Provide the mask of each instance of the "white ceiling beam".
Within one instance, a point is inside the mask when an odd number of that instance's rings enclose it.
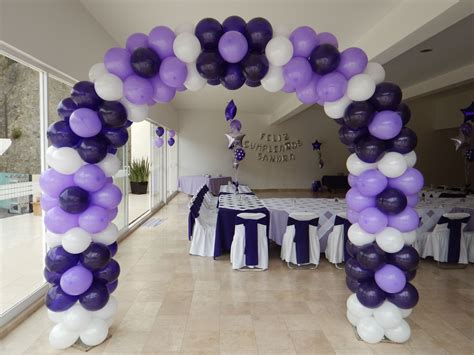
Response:
[[[404,0],[369,31],[357,41],[353,45],[364,49],[370,59],[383,64],[445,29],[474,12],[471,0],[452,0],[436,1]],[[272,125],[280,124],[294,116],[298,113],[312,106],[303,105],[293,94],[272,113],[270,121]]]

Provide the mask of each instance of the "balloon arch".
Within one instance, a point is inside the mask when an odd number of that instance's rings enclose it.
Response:
[[[339,51],[336,37],[328,32],[317,33],[310,27],[302,26],[289,33],[272,29],[271,24],[263,18],[255,18],[247,22],[237,16],[231,16],[221,23],[211,18],[202,19],[195,27],[190,25],[180,26],[175,32],[164,26],[155,27],[148,35],[137,33],[129,37],[124,48],[110,48],[102,61],[90,69],[89,80],[75,83],[70,96],[58,104],[59,120],[48,128],[49,147],[46,154],[49,167],[40,177],[48,249],[44,277],[52,285],[46,296],[49,318],[56,323],[50,333],[50,344],[56,348],[67,348],[80,339],[86,345],[93,346],[104,342],[117,310],[117,301],[112,294],[117,287],[120,267],[113,257],[117,251],[118,227],[113,223],[122,195],[112,178],[121,165],[114,153],[128,141],[127,127],[146,118],[150,104],[171,102],[177,91],[202,89],[205,85],[221,85],[232,91],[245,85],[252,87],[262,86],[266,91],[295,93],[302,103],[323,105],[327,115],[340,125],[339,137],[352,153],[347,160],[350,189],[346,195],[348,219],[352,224],[348,230],[347,252],[350,257],[345,263],[347,286],[352,292],[347,301],[347,318],[364,341],[375,344],[385,337],[394,342],[406,342],[412,333],[405,319],[419,300],[417,290],[408,282],[414,278],[419,258],[415,249],[410,246],[415,240],[419,218],[414,208],[418,201],[418,193],[423,185],[423,176],[413,167],[416,161],[415,147],[417,142],[416,134],[405,126],[410,118],[410,108],[401,102],[402,94],[399,86],[384,81],[385,73],[380,64],[370,62],[362,50],[354,47]]]

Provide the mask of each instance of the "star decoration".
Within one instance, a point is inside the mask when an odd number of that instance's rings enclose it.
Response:
[[[233,132],[229,133],[224,134],[227,138],[229,142],[228,143],[228,149],[232,149],[236,146],[242,146],[242,141],[245,136],[245,134],[238,132]]]
[[[320,150],[321,148],[322,143],[317,140],[314,140],[316,141],[312,143],[313,150]]]

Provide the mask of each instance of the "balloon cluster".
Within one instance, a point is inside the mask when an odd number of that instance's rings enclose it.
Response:
[[[160,126],[156,128],[155,132],[157,136],[155,139],[155,147],[160,148],[164,145],[164,141],[163,136],[165,132],[165,129]],[[168,145],[172,147],[175,143],[175,138],[174,138],[176,134],[175,130],[169,130],[168,133]]]
[[[461,110],[464,116],[463,122],[459,128],[459,136],[450,139],[454,142],[456,151],[464,151],[465,164],[464,168],[465,176],[465,183],[467,189],[470,185],[469,177],[470,169],[470,163],[474,161],[474,148],[471,143],[473,131],[473,127],[471,122],[474,121],[474,101],[469,106]]]
[[[240,121],[235,118],[237,112],[237,108],[233,100],[231,100],[226,107],[225,111],[225,115],[226,121],[230,121],[230,127],[231,131],[225,134],[228,140],[228,149],[233,149],[234,155],[233,168],[237,171],[241,161],[245,158],[246,153],[242,146],[242,141],[245,135],[239,131],[241,131],[242,125]]]

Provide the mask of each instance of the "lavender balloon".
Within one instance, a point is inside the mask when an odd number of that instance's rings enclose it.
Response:
[[[169,87],[176,88],[183,86],[187,76],[187,67],[185,63],[184,63],[174,56],[171,56],[164,59],[160,66],[159,75],[164,84],[168,85]]]
[[[176,134],[175,130],[169,130],[168,133],[168,137],[170,138],[174,138]]]
[[[66,271],[61,277],[60,281],[60,285],[63,291],[68,294],[74,296],[78,296],[85,292],[91,285],[93,281],[93,276],[91,272],[82,266],[78,265],[71,268]]]
[[[386,140],[391,139],[398,135],[402,127],[402,122],[401,117],[397,113],[393,111],[385,110],[386,111],[381,111],[376,114],[371,122],[368,127],[371,134],[376,137],[380,139]]]
[[[332,72],[321,77],[317,85],[317,93],[321,100],[328,102],[335,101],[343,97],[346,91],[347,85],[347,81],[343,75],[337,72]]]
[[[159,55],[161,59],[174,55],[173,48],[173,44],[175,37],[174,32],[169,28],[165,26],[158,26],[151,30],[148,36],[148,46],[152,49]]]
[[[296,88],[296,94],[298,98],[302,103],[307,104],[312,104],[319,103],[320,99],[318,95],[317,88],[318,83],[320,79],[320,76],[314,73],[313,73],[311,79],[308,84],[302,87]]]
[[[248,51],[248,44],[246,39],[244,35],[237,31],[231,31],[224,33],[220,39],[218,45],[218,50],[221,55],[227,62],[232,63],[238,63],[244,58]]]
[[[419,223],[419,218],[418,214],[414,209],[410,207],[406,207],[403,211],[398,214],[394,215],[388,215],[388,226],[395,228],[402,232],[408,232],[414,230],[418,227]]]
[[[88,232],[93,234],[98,233],[105,229],[108,225],[109,221],[107,210],[101,207],[97,206],[91,206],[80,215],[78,221],[80,227]]]
[[[124,91],[124,95],[131,103],[139,105],[147,104],[152,98],[154,92],[153,87],[150,81],[137,75],[131,75],[124,81],[124,85],[123,87]]]
[[[242,126],[240,121],[236,119],[235,119],[230,122],[230,126],[231,130],[236,132],[240,132]]]
[[[81,137],[92,137],[98,134],[102,130],[102,125],[97,113],[97,112],[88,108],[79,108],[72,113],[70,117],[69,122],[71,128],[74,133]]]
[[[310,27],[306,26],[302,26],[295,29],[291,34],[289,38],[293,45],[293,57],[299,57],[308,58],[313,50],[319,43],[319,41],[316,32]]]
[[[351,187],[357,187],[358,180],[358,176],[357,176],[350,174],[348,176],[348,182]]]
[[[133,53],[136,49],[140,48],[144,48],[148,47],[148,37],[146,34],[142,33],[134,33],[127,38],[126,45],[126,49],[131,53]]]
[[[91,194],[91,204],[102,207],[106,209],[113,209],[119,205],[122,198],[122,193],[118,186],[117,186],[112,183],[107,183],[103,188]]]
[[[102,169],[95,165],[91,164],[88,164],[83,166],[74,174],[73,179],[75,184],[80,187],[90,192],[94,192],[99,190],[105,185],[106,179],[105,174]]]
[[[133,74],[133,70],[130,61],[131,53],[125,49],[121,48],[110,48],[106,53],[104,57],[104,64],[108,71],[113,74],[124,80],[129,76]]]
[[[395,266],[390,264],[386,264],[380,269],[375,272],[375,280],[378,286],[384,291],[391,294],[399,292],[404,288],[406,283],[406,279],[403,271]]]
[[[43,193],[40,200],[41,208],[45,211],[47,211],[55,207],[59,206],[59,199],[55,198],[52,197],[44,193]]]
[[[155,144],[157,148],[161,148],[162,147],[164,143],[164,139],[161,137],[157,137],[155,140]]]
[[[355,75],[363,72],[366,67],[368,62],[368,58],[364,51],[359,48],[352,47],[346,49],[341,53],[340,60],[337,71],[341,73],[348,79]]]
[[[413,195],[418,193],[423,187],[424,183],[424,179],[421,173],[417,169],[413,168],[408,168],[405,173],[400,176],[396,178],[390,178],[388,181],[388,185],[401,191],[407,195]]]
[[[348,208],[353,210],[357,212],[361,212],[364,209],[370,207],[375,207],[375,198],[362,195],[358,189],[356,188],[352,188],[347,192],[346,197],[346,201]]]
[[[368,207],[360,212],[359,215],[358,222],[362,229],[368,233],[375,234],[383,230],[387,226],[388,222],[387,216],[378,209],[374,207]]]
[[[367,196],[372,197],[377,195],[383,191],[387,186],[388,181],[386,177],[379,171],[375,169],[371,169],[365,171],[358,176],[357,183],[357,187],[361,194]]]
[[[347,218],[351,223],[352,224],[358,223],[359,215],[359,213],[351,209],[347,209]]]
[[[166,103],[172,101],[176,94],[176,89],[171,87],[167,85],[160,79],[159,75],[157,75],[151,79],[151,83],[153,88],[153,98],[152,96],[153,101],[160,103]]]
[[[297,57],[293,57],[283,68],[283,76],[286,83],[297,89],[305,86],[312,80],[313,74],[311,66],[306,58]]]
[[[49,168],[41,174],[39,180],[39,184],[43,192],[44,192],[48,195],[53,198],[58,198],[60,193],[69,186],[74,185],[73,175],[66,175],[62,174],[51,168]]]
[[[338,43],[337,39],[332,33],[326,32],[322,32],[317,35],[317,39],[319,43],[319,45],[324,44],[329,44],[337,48],[338,48]]]
[[[47,229],[52,232],[58,234],[62,234],[68,231],[68,230],[79,226],[78,219],[78,215],[65,212],[60,206],[54,207],[47,211],[44,218],[44,223]]]

